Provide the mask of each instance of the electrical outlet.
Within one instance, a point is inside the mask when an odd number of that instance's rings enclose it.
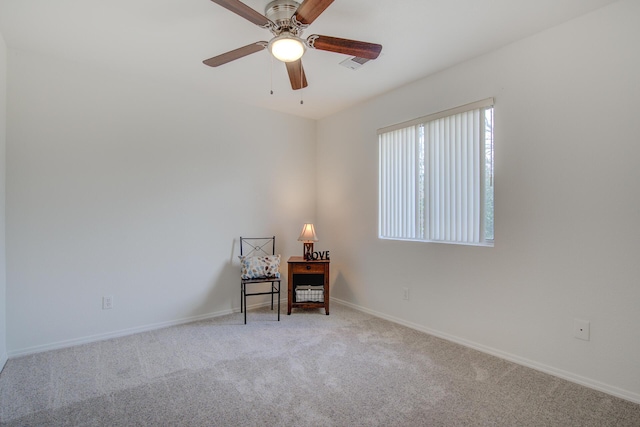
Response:
[[[581,340],[590,341],[590,322],[586,320],[574,319],[574,337]]]
[[[113,297],[111,296],[103,296],[102,301],[102,306],[103,310],[110,309],[114,308],[113,307]]]
[[[403,300],[408,301],[409,301],[409,289],[408,287],[404,287],[402,288],[403,292]]]

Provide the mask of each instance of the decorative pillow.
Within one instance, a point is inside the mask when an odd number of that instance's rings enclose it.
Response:
[[[273,255],[269,256],[239,256],[241,263],[241,279],[247,279],[272,278],[280,278],[279,268],[280,264],[281,255]]]

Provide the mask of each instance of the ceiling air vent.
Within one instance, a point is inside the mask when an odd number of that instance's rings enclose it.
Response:
[[[360,57],[353,57],[340,62],[340,65],[353,70],[356,70],[369,61],[369,59]]]

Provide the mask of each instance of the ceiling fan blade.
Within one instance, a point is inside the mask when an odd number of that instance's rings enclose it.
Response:
[[[250,7],[238,0],[210,0],[215,3],[244,18],[257,25],[263,27],[269,27],[275,24],[266,17]]]
[[[290,80],[291,85],[293,90],[301,89],[308,86],[301,60],[299,60],[292,62],[287,62],[285,63]]]
[[[295,19],[301,24],[308,25],[312,23],[334,0],[304,0],[300,6],[297,9],[294,15]]]
[[[340,53],[367,59],[376,59],[379,55],[382,49],[382,45],[378,44],[327,36],[317,35],[311,35],[307,40],[309,46],[315,49]]]
[[[257,42],[222,54],[205,60],[203,62],[204,64],[212,67],[216,67],[251,54],[258,52],[264,49],[268,42]]]

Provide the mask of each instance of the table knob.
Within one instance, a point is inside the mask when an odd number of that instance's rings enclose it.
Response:
[[[311,268],[310,265],[307,265],[306,268],[308,270],[312,269]]]

